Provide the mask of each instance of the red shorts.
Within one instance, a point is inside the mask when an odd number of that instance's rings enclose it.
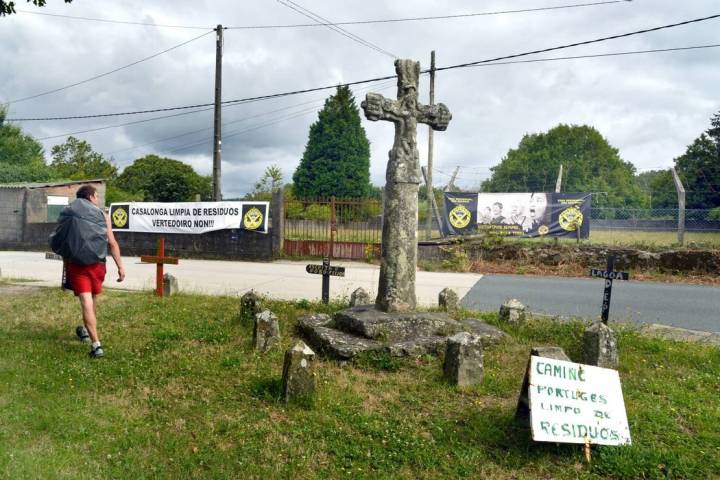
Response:
[[[72,289],[76,295],[89,292],[93,294],[100,294],[102,291],[102,284],[105,278],[106,272],[106,266],[104,262],[100,262],[89,265],[83,265],[67,262],[66,267],[66,273],[67,279],[70,283]]]

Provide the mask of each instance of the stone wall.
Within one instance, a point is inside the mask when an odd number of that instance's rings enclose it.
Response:
[[[199,235],[179,234],[166,234],[162,235],[149,233],[125,232],[114,232],[123,256],[130,256],[153,255],[157,248],[157,240],[161,235],[166,239],[166,254],[186,258],[210,259],[247,260],[272,260],[273,240],[272,232],[264,234],[242,230],[220,230]],[[4,244],[0,241],[0,247],[30,250],[49,251],[48,237],[55,229],[57,223],[36,223],[26,225],[24,241],[20,244]]]
[[[0,188],[0,245],[4,244],[10,246],[22,243],[22,229],[24,221],[23,204],[25,193],[25,189],[19,188]]]
[[[534,265],[557,266],[564,264],[573,264],[589,268],[604,268],[609,254],[616,255],[615,269],[626,269],[658,270],[664,272],[709,274],[720,275],[720,250],[706,250],[690,249],[650,252],[636,249],[583,245],[575,246],[542,244],[534,245],[508,243],[497,245],[484,245],[480,242],[420,242],[418,256],[420,260],[433,261],[451,260],[460,251],[465,253],[469,260],[494,262],[512,261],[518,265]]]

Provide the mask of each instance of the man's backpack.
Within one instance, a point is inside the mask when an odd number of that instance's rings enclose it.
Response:
[[[87,265],[97,263],[106,259],[108,249],[107,228],[104,214],[101,210],[89,201],[84,199],[77,199],[61,211],[58,225],[49,238],[49,242],[51,250],[66,259],[78,264]]]

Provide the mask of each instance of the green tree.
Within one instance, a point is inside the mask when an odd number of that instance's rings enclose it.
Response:
[[[24,134],[20,128],[5,122],[6,110],[0,106],[0,183],[46,181],[54,179],[55,175],[44,161],[44,154],[42,145],[29,135]]]
[[[693,209],[710,209],[720,206],[720,111],[711,118],[711,127],[686,148],[686,152],[675,159],[675,167],[684,185],[686,192],[686,207]]]
[[[648,196],[648,208],[658,209],[659,208],[677,208],[677,197],[672,175],[669,169],[667,170],[652,170],[642,173],[637,176],[637,183]]]
[[[255,183],[253,191],[246,195],[245,199],[259,201],[269,201],[272,197],[272,192],[278,188],[282,187],[283,174],[281,169],[276,165],[271,165],[266,168],[262,177]]]
[[[117,188],[134,194],[142,193],[145,201],[192,201],[197,193],[204,200],[211,200],[212,182],[210,176],[202,176],[195,172],[191,166],[180,161],[151,154],[135,160],[133,164],[125,168],[114,183]]]
[[[3,0],[0,0],[0,16],[3,16],[11,14],[16,13],[15,8],[15,3],[12,1],[7,2]],[[31,2],[37,6],[42,7],[46,4],[46,0],[27,0],[27,4]],[[67,3],[71,3],[73,0],[63,0]]]
[[[78,180],[102,178],[111,181],[117,176],[117,168],[111,161],[104,158],[102,154],[95,152],[92,148],[92,146],[87,142],[71,136],[62,144],[54,146],[51,151],[52,158],[51,167],[61,178]]]
[[[482,184],[483,191],[494,192],[511,192],[554,191],[559,166],[563,164],[564,172],[562,189],[566,192],[605,192],[601,195],[596,195],[593,199],[593,206],[646,206],[647,198],[636,182],[634,165],[622,160],[616,148],[612,147],[600,133],[592,127],[560,124],[546,133],[528,134],[523,137],[517,148],[511,149],[497,166],[491,168],[492,176]]]
[[[368,140],[361,123],[358,108],[348,86],[339,86],[335,94],[327,99],[323,108],[319,113],[318,120],[311,125],[307,144],[301,161],[293,176],[295,194],[299,197],[322,197],[327,196],[348,197],[361,197],[369,194],[371,187],[369,180],[370,153]]]

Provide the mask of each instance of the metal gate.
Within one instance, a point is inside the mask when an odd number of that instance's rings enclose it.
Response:
[[[303,199],[286,198],[284,204],[285,222],[283,255],[304,257],[309,256],[364,260],[379,258],[382,226],[382,204],[379,199],[365,198],[338,199],[334,197]]]

